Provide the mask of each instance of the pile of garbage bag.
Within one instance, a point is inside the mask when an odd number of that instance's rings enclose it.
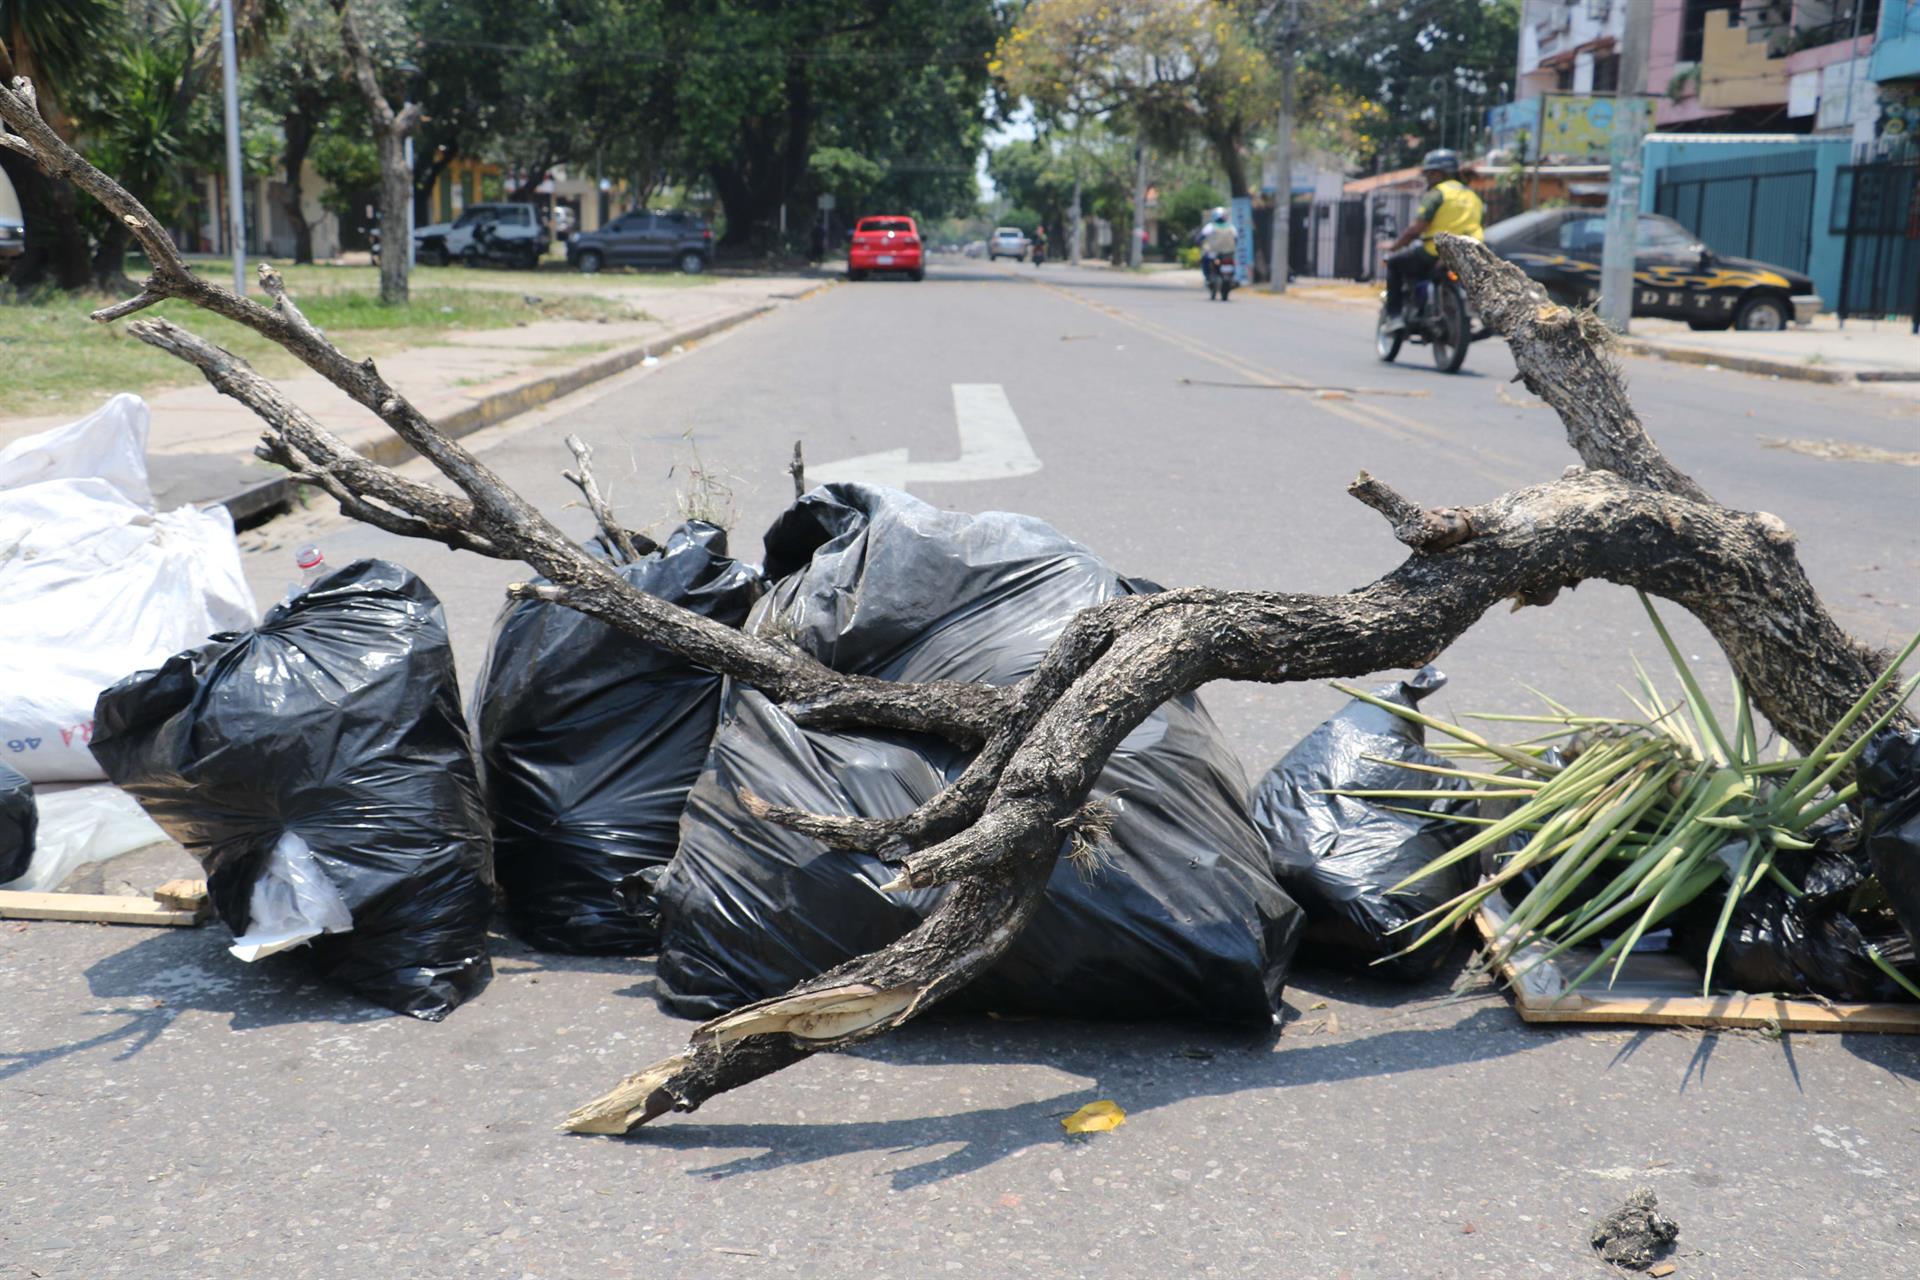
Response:
[[[269,612],[259,627],[222,635],[108,688],[99,698],[92,749],[104,771],[203,864],[217,911],[236,936],[235,953],[248,960],[299,945],[319,975],[397,1011],[436,1021],[480,989],[491,974],[486,935],[492,899],[489,834],[441,605],[417,576],[391,563],[362,560],[333,573]]]
[[[651,954],[658,942],[657,919],[627,911],[616,892],[621,879],[668,863],[675,851],[686,797],[702,769],[720,714],[722,679],[559,604],[524,599],[506,605],[496,624],[472,709],[506,917],[515,933],[536,947],[568,953]],[[763,587],[757,570],[727,556],[725,531],[698,521],[685,523],[655,552],[618,570],[638,590],[730,626],[739,627]]]
[[[1306,736],[1266,775],[1253,795],[1253,818],[1265,839],[1276,878],[1306,914],[1303,951],[1337,963],[1370,967],[1377,973],[1410,981],[1426,977],[1447,959],[1447,947],[1430,944],[1408,954],[1398,954],[1419,935],[1400,926],[1467,890],[1479,868],[1469,859],[1395,893],[1393,888],[1472,833],[1451,815],[1472,814],[1472,800],[1409,801],[1394,807],[1373,799],[1331,793],[1350,790],[1466,790],[1465,781],[1407,769],[1404,764],[1438,766],[1446,763],[1425,748],[1421,725],[1356,698]],[[1374,689],[1374,695],[1410,708],[1445,684],[1445,676],[1429,665],[1411,678]]]
[[[1865,846],[1869,864],[1886,897],[1890,909],[1914,945],[1920,945],[1920,730],[1899,728],[1884,731],[1863,752],[1859,765],[1859,780],[1863,798]]]
[[[1091,871],[1059,861],[1039,912],[1000,961],[955,998],[958,1007],[1088,1017],[1190,1016],[1271,1023],[1296,940],[1299,911],[1273,880],[1260,836],[1248,819],[1245,774],[1197,698],[1184,696],[1155,711],[1115,752],[1093,794],[1112,814],[1113,828]],[[896,940],[935,907],[941,892],[879,893],[895,872],[870,855],[835,850],[745,814],[739,792],[821,813],[880,818],[905,815],[959,774],[969,756],[946,742],[907,733],[805,729],[757,692],[731,684],[708,765],[688,800],[679,851],[659,881],[661,995],[679,1012],[705,1017],[777,993],[831,966]],[[1031,672],[1075,612],[1137,590],[1085,549],[1036,519],[999,512],[972,516],[939,510],[902,493],[849,483],[816,488],[782,516],[767,534],[765,571],[774,584],[748,621],[749,632],[783,638],[836,670],[894,680],[1016,681]]]
[[[1920,968],[1910,939],[1887,911],[1873,909],[1876,886],[1854,823],[1836,820],[1814,835],[1814,850],[1778,852],[1774,866],[1801,891],[1795,895],[1770,877],[1739,898],[1712,966],[1714,988],[1752,993],[1811,994],[1839,1001],[1896,1002],[1910,999],[1900,983],[1874,962],[1873,953],[1913,980],[1920,979]],[[1725,903],[1725,891],[1715,891],[1693,905],[1674,925],[1674,950],[1704,971],[1713,934]],[[1744,844],[1721,854],[1731,869],[1739,863]]]
[[[256,616],[230,519],[223,507],[156,512],[145,459],[150,414],[138,396],[118,395],[85,419],[16,441],[0,451],[0,619],[0,672],[13,677],[0,682],[0,761],[37,783],[98,780],[102,772],[88,750],[96,698],[108,686],[218,632],[250,627]]]

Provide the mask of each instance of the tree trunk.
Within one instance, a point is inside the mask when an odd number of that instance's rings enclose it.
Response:
[[[382,91],[371,56],[360,37],[351,4],[336,0],[341,17],[342,39],[357,83],[372,118],[381,171],[380,194],[381,222],[380,295],[383,305],[405,305],[410,297],[408,280],[412,249],[408,223],[412,194],[412,174],[406,159],[405,139],[418,125],[422,109],[419,103],[409,103],[396,113]]]
[[[1251,193],[1246,173],[1245,159],[1242,153],[1241,129],[1235,124],[1208,130],[1208,137],[1218,160],[1227,177],[1231,197],[1248,197]]]
[[[110,221],[104,230],[93,255],[91,271],[94,286],[104,292],[121,296],[131,296],[138,292],[138,286],[125,274],[125,258],[130,237],[125,225],[117,221]]]
[[[87,239],[77,218],[76,194],[70,182],[46,176],[27,158],[14,151],[0,147],[0,168],[11,182],[21,207],[24,230],[23,254],[10,266],[6,280],[15,288],[28,289],[49,283],[68,291],[84,288],[92,281]]]
[[[1071,265],[1078,265],[1081,261],[1081,250],[1083,219],[1082,205],[1083,193],[1083,182],[1077,171],[1078,166],[1076,161],[1076,174],[1070,204],[1067,238],[1068,260]]]
[[[409,300],[410,241],[408,227],[412,188],[410,171],[406,163],[404,136],[391,129],[384,129],[376,137],[381,169],[380,196],[381,223],[380,260],[380,299],[383,304],[405,306]]]
[[[315,120],[303,111],[297,109],[283,118],[283,130],[285,141],[283,160],[287,193],[284,206],[294,231],[294,262],[297,266],[314,262],[312,224],[305,214],[303,172],[315,129]]]
[[[434,211],[432,199],[434,190],[442,176],[448,171],[455,157],[454,148],[444,145],[438,146],[422,145],[417,139],[415,164],[412,179],[415,226],[425,225],[438,221]]]

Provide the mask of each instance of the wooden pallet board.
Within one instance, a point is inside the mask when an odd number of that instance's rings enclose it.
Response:
[[[159,887],[149,899],[128,896],[0,891],[0,919],[77,922],[153,926],[198,926],[211,916],[211,906],[204,881],[175,880]]]
[[[1566,987],[1598,954],[1593,948],[1576,948],[1550,961],[1535,963],[1548,948],[1536,943],[1520,950],[1497,966],[1522,1020],[1535,1024],[1572,1023],[1767,1029],[1798,1031],[1920,1034],[1920,1004],[1836,1003],[1821,999],[1731,994],[1702,997],[1700,971],[1674,954],[1633,953],[1610,988],[1599,975],[1571,995]],[[1474,916],[1482,941],[1491,943],[1504,929],[1508,910],[1496,893]]]

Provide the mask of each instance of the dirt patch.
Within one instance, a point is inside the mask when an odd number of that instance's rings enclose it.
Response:
[[[1920,467],[1920,452],[1893,451],[1872,446],[1832,440],[1815,440],[1761,437],[1764,447],[1790,451],[1826,460],[1865,462]]]

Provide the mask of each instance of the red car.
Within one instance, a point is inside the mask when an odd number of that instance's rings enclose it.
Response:
[[[901,215],[865,216],[855,225],[848,256],[848,279],[855,281],[863,280],[873,271],[904,271],[915,282],[925,278],[925,249],[916,222],[912,217]]]

